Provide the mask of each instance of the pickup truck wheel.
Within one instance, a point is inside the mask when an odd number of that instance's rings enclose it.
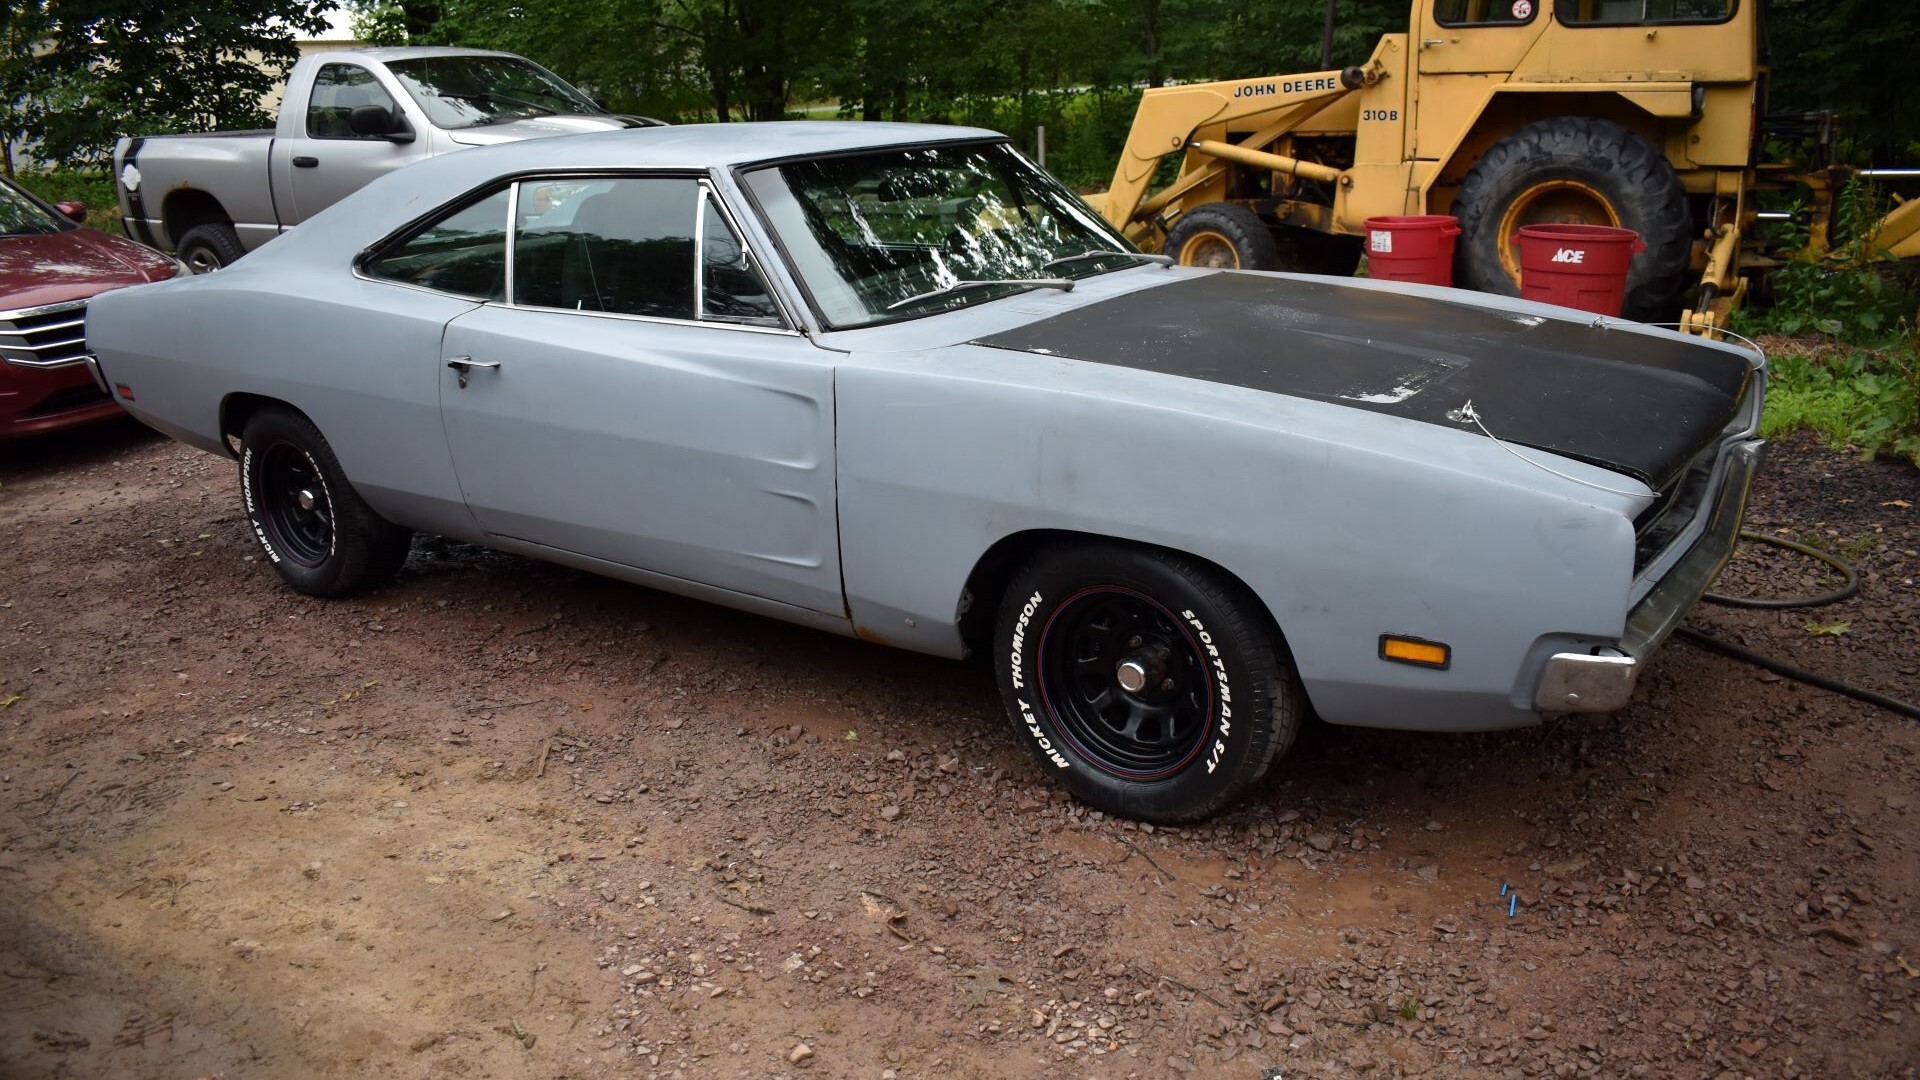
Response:
[[[176,255],[190,266],[195,274],[208,273],[232,264],[246,253],[235,232],[229,225],[209,224],[192,228],[180,237],[176,245]]]
[[[244,509],[267,559],[288,585],[306,595],[342,596],[389,580],[405,560],[411,542],[411,531],[384,520],[363,501],[347,479],[325,439],[307,418],[290,410],[269,407],[251,416],[242,433],[240,468]]]
[[[1289,657],[1264,608],[1243,586],[1196,560],[1165,551],[1107,544],[1062,546],[1041,552],[1017,574],[1000,606],[996,635],[996,668],[1005,706],[1034,760],[1080,799],[1105,812],[1155,823],[1181,824],[1211,817],[1247,793],[1292,742],[1306,710],[1305,696]]]

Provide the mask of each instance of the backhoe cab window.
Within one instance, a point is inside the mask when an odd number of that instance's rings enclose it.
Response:
[[[1622,26],[1703,23],[1708,24],[1726,22],[1734,13],[1737,0],[1558,0],[1556,7],[1558,19],[1569,26]]]
[[[1444,26],[1501,25],[1517,25],[1531,22],[1538,6],[1547,0],[1435,0],[1433,10],[1435,21]]]

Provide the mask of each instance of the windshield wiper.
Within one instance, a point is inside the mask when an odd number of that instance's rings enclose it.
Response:
[[[1055,288],[1070,292],[1075,286],[1074,280],[1063,278],[1006,278],[1002,279],[962,279],[937,289],[911,296],[889,305],[886,310],[891,311],[919,301],[936,297],[963,289],[997,285],[1012,285]]]
[[[1126,257],[1166,266],[1177,265],[1177,260],[1169,256],[1114,249],[1090,249],[1076,254],[1060,257],[1043,264],[1041,269],[1050,269],[1059,265],[1099,257]]]

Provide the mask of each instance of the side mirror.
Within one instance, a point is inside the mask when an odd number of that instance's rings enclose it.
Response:
[[[88,208],[83,201],[75,200],[56,202],[55,209],[62,215],[77,224],[85,224]]]
[[[356,136],[385,138],[395,142],[410,142],[414,140],[413,132],[387,108],[376,103],[354,107],[349,113],[348,122],[350,131]]]

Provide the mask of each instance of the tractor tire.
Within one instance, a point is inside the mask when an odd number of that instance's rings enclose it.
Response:
[[[1241,270],[1274,270],[1283,268],[1272,231],[1258,215],[1246,207],[1230,203],[1212,203],[1197,207],[1183,214],[1169,232],[1161,251],[1182,265]]]
[[[1635,231],[1647,248],[1633,259],[1626,286],[1623,316],[1639,321],[1669,320],[1677,316],[1693,242],[1688,201],[1674,168],[1659,150],[1644,138],[1611,121],[1582,117],[1559,117],[1528,124],[1497,142],[1467,173],[1451,207],[1463,230],[1456,253],[1455,278],[1460,287],[1509,296],[1520,295],[1517,233],[1525,225],[1575,223],[1621,227]]]

